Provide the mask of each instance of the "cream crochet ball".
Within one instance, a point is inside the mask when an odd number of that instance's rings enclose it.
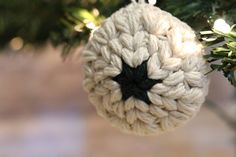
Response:
[[[158,134],[172,130],[182,125],[192,118],[198,111],[205,99],[208,89],[208,80],[205,74],[208,69],[206,64],[202,57],[203,51],[201,44],[196,39],[195,33],[189,26],[170,14],[156,7],[146,3],[133,1],[130,5],[121,9],[105,20],[101,27],[94,31],[83,53],[85,63],[84,68],[84,73],[85,77],[83,83],[84,87],[88,93],[90,102],[96,107],[98,114],[110,121],[112,125],[125,132],[140,135],[147,135]]]

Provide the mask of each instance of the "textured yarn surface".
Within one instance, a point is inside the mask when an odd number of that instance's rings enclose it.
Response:
[[[202,47],[196,39],[195,34],[190,27],[168,13],[158,8],[140,1],[140,3],[133,1],[130,5],[121,9],[115,13],[103,23],[101,27],[94,31],[83,53],[83,57],[85,62],[84,69],[84,73],[85,77],[83,83],[84,87],[88,93],[90,102],[95,106],[97,111],[101,116],[110,121],[112,125],[128,133],[143,135],[159,134],[171,130],[182,125],[192,118],[198,111],[204,101],[208,91],[208,80],[205,74],[208,69],[206,64],[202,57],[203,53]]]

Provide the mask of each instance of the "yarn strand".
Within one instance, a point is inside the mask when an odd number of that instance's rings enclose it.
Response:
[[[145,3],[145,0],[138,0],[138,3],[142,4],[140,3]],[[137,3],[137,1],[135,0],[131,0],[132,3]]]
[[[140,0],[137,2],[141,3],[145,3],[145,0]]]

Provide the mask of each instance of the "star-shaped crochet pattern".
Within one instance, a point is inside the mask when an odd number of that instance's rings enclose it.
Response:
[[[120,86],[122,94],[122,99],[125,100],[132,96],[149,104],[151,103],[147,94],[147,91],[151,89],[154,85],[158,83],[162,83],[162,80],[156,80],[148,78],[147,69],[147,61],[145,61],[140,65],[135,68],[133,68],[131,67],[122,60],[122,72],[118,75],[113,78],[112,79],[120,84]]]

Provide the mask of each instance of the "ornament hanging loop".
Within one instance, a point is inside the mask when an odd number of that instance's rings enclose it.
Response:
[[[137,2],[141,4],[146,3],[145,0],[136,0],[138,1],[134,0],[130,0],[133,2],[131,3],[137,3]],[[156,0],[148,0],[148,3],[151,5],[155,5],[156,4]]]
[[[145,3],[145,0],[138,0],[139,3]]]
[[[134,3],[138,3],[136,2],[141,3],[145,3],[145,0],[131,0],[133,4]]]

